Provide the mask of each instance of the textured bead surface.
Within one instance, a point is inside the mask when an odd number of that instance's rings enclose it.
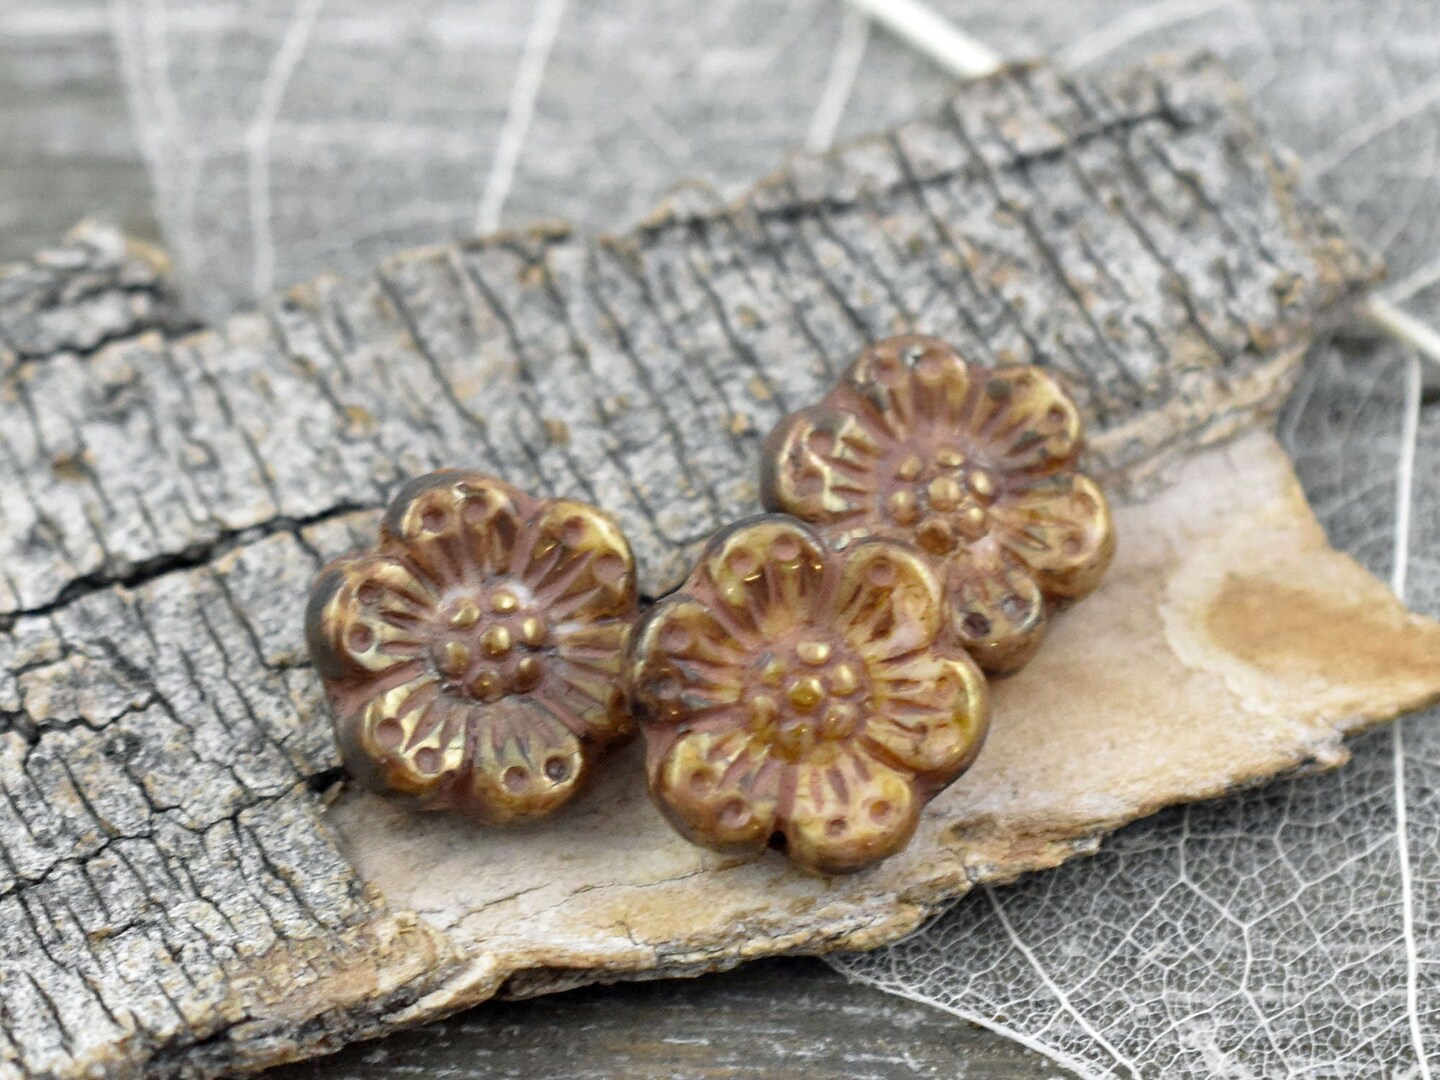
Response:
[[[680,592],[660,603],[638,631],[630,677],[647,744],[647,769],[652,796],[681,832],[702,845],[739,852],[777,846],[801,867],[818,872],[853,871],[901,850],[910,839],[924,803],[965,771],[978,752],[988,724],[988,691],[981,673],[954,639],[945,614],[940,584],[924,557],[902,545],[880,540],[859,542],[843,552],[832,551],[813,530],[792,518],[773,516],[742,523],[716,535]]]
[[[1044,632],[1048,608],[1057,601],[1081,597],[1096,587],[1113,554],[1114,540],[1107,500],[1094,482],[1076,469],[1082,445],[1080,416],[1073,402],[1051,374],[1032,366],[976,367],[938,339],[914,335],[887,339],[868,348],[819,404],[789,415],[772,432],[761,463],[765,506],[809,520],[838,548],[864,537],[882,537],[911,544],[924,552],[944,582],[955,631],[985,671],[1003,673],[1018,669],[1034,654]]]
[[[578,502],[536,499],[484,474],[444,471],[421,477],[403,488],[386,513],[375,548],[330,563],[316,579],[307,615],[309,650],[325,684],[340,749],[351,774],[376,791],[409,799],[426,809],[456,809],[487,823],[499,824],[548,814],[579,789],[599,749],[631,732],[629,710],[618,679],[637,607],[632,553],[617,526],[599,510]]]

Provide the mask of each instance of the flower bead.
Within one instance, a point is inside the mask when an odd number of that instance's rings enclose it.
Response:
[[[803,868],[822,873],[850,872],[901,850],[912,837],[923,804],[961,775],[977,755],[989,723],[988,688],[977,667],[954,639],[945,615],[941,586],[927,560],[906,546],[872,539],[835,552],[811,528],[791,517],[765,516],[733,526],[713,538],[682,589],[659,603],[637,630],[628,678],[647,747],[647,774],[653,798],[680,832],[698,844],[732,852],[778,847]]]
[[[879,537],[910,543],[926,554],[944,581],[955,632],[983,669],[996,675],[1023,667],[1038,647],[1053,603],[1080,598],[1095,588],[1113,556],[1114,540],[1108,503],[1096,483],[1076,470],[1082,446],[1080,417],[1073,402],[1053,377],[1032,365],[986,369],[970,365],[945,343],[921,335],[885,339],[867,349],[820,403],[786,417],[770,435],[762,462],[762,497],[767,509],[789,513],[816,525],[841,549],[860,538]]]
[[[455,809],[488,824],[503,824],[548,814],[576,794],[602,747],[631,733],[633,724],[619,678],[637,610],[634,560],[624,537],[612,519],[585,503],[533,498],[488,475],[447,470],[419,478],[403,488],[386,511],[375,548],[339,558],[322,571],[312,589],[306,626],[311,656],[326,688],[340,751],[349,770],[363,785],[428,809]]]

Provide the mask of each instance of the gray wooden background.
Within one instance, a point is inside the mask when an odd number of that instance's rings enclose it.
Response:
[[[360,271],[393,250],[494,227],[558,216],[599,231],[631,222],[686,176],[729,190],[774,167],[788,149],[874,129],[921,111],[944,97],[949,79],[830,0],[256,0],[0,0],[0,258],[24,255],[53,241],[83,216],[100,217],[167,248],[191,310],[210,319],[327,269]],[[1272,131],[1307,158],[1325,194],[1351,214],[1392,265],[1392,295],[1419,315],[1435,315],[1440,294],[1440,189],[1435,60],[1440,6],[1429,0],[1017,0],[1004,6],[949,0],[936,5],[1008,56],[1054,55],[1073,68],[1108,66],[1161,48],[1207,46],[1220,53],[1248,86]],[[693,980],[596,988],[529,1003],[495,1003],[441,1025],[285,1071],[285,1075],[1036,1077],[1059,1074],[1044,1058],[932,1008],[846,982],[819,962],[795,959]]]

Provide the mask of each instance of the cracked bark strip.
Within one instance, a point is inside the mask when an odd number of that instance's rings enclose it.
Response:
[[[624,237],[589,243],[557,231],[514,234],[397,257],[367,280],[319,280],[210,332],[170,341],[143,336],[89,358],[61,355],[6,379],[0,397],[0,617],[206,558],[217,544],[383,501],[399,480],[446,464],[492,472],[539,494],[574,497],[613,509],[635,544],[645,593],[672,588],[714,526],[757,506],[752,472],[760,440],[782,413],[813,399],[869,340],[917,329],[947,340],[975,362],[1034,361],[1060,373],[1090,418],[1095,472],[1111,485],[1129,483],[1273,407],[1293,378],[1301,348],[1377,271],[1298,190],[1257,134],[1236,89],[1212,63],[1196,62],[1093,81],[1071,82],[1044,68],[1021,70],[970,88],[935,117],[821,157],[805,156],[731,206],[670,206]]]
[[[729,207],[672,205],[623,238],[589,243],[558,232],[514,234],[399,256],[366,281],[319,280],[212,331],[181,338],[133,333],[146,319],[110,323],[111,346],[89,355],[84,297],[47,299],[40,283],[12,302],[45,314],[55,347],[0,372],[0,1072],[201,1074],[311,1053],[509,989],[529,993],[615,972],[696,970],[767,952],[885,941],[969,885],[1056,863],[1134,815],[1310,761],[1339,761],[1338,736],[1434,695],[1434,628],[1406,618],[1373,580],[1327,550],[1267,436],[1204,450],[1266,416],[1288,389],[1306,344],[1377,271],[1303,195],[1260,138],[1233,84],[1209,62],[1179,62],[1083,83],[1027,68],[969,87],[936,117],[792,166]],[[1090,471],[1121,496],[1116,580],[1056,624],[1053,650],[1006,686],[990,746],[966,781],[942,797],[905,858],[839,886],[697,851],[670,835],[645,799],[638,765],[537,833],[479,839],[463,825],[420,821],[349,792],[327,813],[337,762],[301,636],[304,596],[321,561],[372,536],[378,508],[402,479],[443,465],[482,469],[536,492],[601,504],[622,520],[648,593],[670,589],[715,526],[755,509],[758,443],[781,413],[816,396],[866,341],[915,328],[942,336],[982,364],[1016,359],[1050,366],[1073,390],[1094,434]],[[1326,672],[1303,647],[1313,623],[1340,626],[1394,663]],[[1184,682],[1186,706],[1211,719],[1175,754],[1187,709],[1155,718],[1144,689],[1163,677]],[[1043,727],[1057,706],[1039,690],[1058,664],[1091,707],[1068,712],[1069,743]],[[1128,648],[1140,679],[1084,683],[1097,652]],[[1300,558],[1316,582],[1308,609],[1278,589]],[[1145,754],[1116,752],[1123,722],[1146,736]]]
[[[124,237],[112,228],[86,222],[75,228],[59,245],[36,253],[29,261],[0,269],[0,375],[7,375],[17,367],[63,353],[91,355],[104,345],[153,328],[171,333],[184,327],[177,299],[165,276],[169,262],[160,252]]]

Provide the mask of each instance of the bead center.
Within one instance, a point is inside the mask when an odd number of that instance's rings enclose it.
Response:
[[[913,531],[919,545],[932,556],[952,553],[962,542],[973,542],[985,536],[989,526],[989,509],[995,499],[995,481],[990,471],[959,448],[952,446],[922,453],[919,447],[905,447],[890,461],[888,471],[894,487],[886,500],[885,510],[893,522]]]
[[[535,609],[524,587],[515,582],[497,582],[480,591],[469,591],[442,604],[434,624],[430,658],[446,691],[490,703],[505,696],[532,691],[545,677],[547,660],[545,654],[550,643],[550,628],[542,613]]]
[[[865,663],[849,649],[821,639],[818,634],[761,655],[752,667],[745,694],[750,730],[782,759],[793,762],[804,758],[822,744],[847,739],[858,729],[870,699],[870,680]]]

